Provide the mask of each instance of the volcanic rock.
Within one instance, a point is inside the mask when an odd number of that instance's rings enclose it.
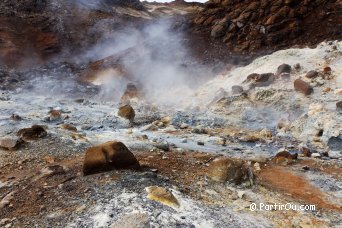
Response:
[[[338,112],[342,113],[342,101],[340,101],[336,103],[336,108],[337,112]]]
[[[287,64],[283,64],[281,65],[277,68],[277,72],[276,75],[279,75],[283,73],[291,73],[291,66]]]
[[[22,140],[20,138],[16,137],[6,137],[4,138],[0,138],[0,147],[3,148],[10,150],[14,150],[18,148],[22,144]]]
[[[305,147],[302,147],[302,152],[305,157],[311,157],[312,152],[311,152],[309,148]]]
[[[74,126],[70,124],[65,124],[61,125],[62,128],[69,131],[77,132],[77,128]]]
[[[249,166],[244,162],[240,160],[233,159],[224,157],[220,158],[218,158],[211,162],[208,168],[208,171],[207,176],[211,179],[217,182],[232,182],[236,184],[240,184],[244,181],[248,180],[249,176]]]
[[[308,72],[306,72],[308,73],[304,76],[310,79],[315,78],[318,76],[318,72],[314,70],[312,70]]]
[[[297,160],[298,155],[297,153],[293,154],[292,154],[285,150],[278,152],[274,158],[271,160],[277,164],[286,165],[290,164],[294,162],[294,160]]]
[[[156,186],[150,186],[152,187],[147,187],[146,190],[148,194],[147,198],[161,203],[168,206],[173,207],[179,207],[180,205],[177,199],[173,194],[171,194],[173,193],[165,188]]]
[[[243,92],[243,87],[238,85],[234,85],[233,87],[232,85],[232,93],[233,95],[240,94]]]
[[[300,79],[296,79],[294,82],[294,86],[295,90],[296,90],[306,95],[310,95],[313,91],[312,87],[306,82]]]
[[[138,161],[133,154],[123,143],[115,141],[111,141],[106,143],[86,149],[86,152],[84,161],[83,170],[84,175],[86,175],[118,169],[136,169],[136,170],[140,169],[140,165]]]
[[[155,147],[164,151],[168,151],[170,150],[170,146],[169,143],[165,142],[156,142],[158,143],[154,144]]]
[[[227,43],[228,49],[238,52],[250,51],[248,53],[259,50],[270,49],[272,50],[296,45],[311,44],[316,44],[326,39],[339,39],[336,37],[341,37],[340,26],[334,25],[333,21],[338,21],[338,14],[339,6],[338,1],[253,1],[232,1],[217,0],[208,2],[203,10],[199,12],[193,20],[194,28],[196,34],[200,33],[211,35],[215,40]],[[317,23],[326,29],[317,29]],[[222,25],[222,21],[227,22]]]
[[[21,137],[24,140],[36,140],[40,138],[43,138],[47,136],[47,131],[45,130],[46,126],[36,125],[34,125],[30,128],[26,128],[22,129],[17,132],[17,136]]]
[[[119,116],[128,120],[132,123],[134,120],[135,116],[135,112],[131,105],[127,104],[128,105],[121,106],[118,111],[118,116]]]

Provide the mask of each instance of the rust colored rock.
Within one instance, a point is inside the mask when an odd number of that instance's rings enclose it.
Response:
[[[318,76],[318,72],[314,70],[312,70],[308,72],[306,72],[308,73],[304,76],[310,79],[315,78]]]
[[[121,142],[114,141],[110,141],[100,145],[89,148],[86,151],[83,168],[84,175],[88,175],[117,169],[131,169],[138,170],[140,169],[140,165],[138,161],[130,150]]]
[[[332,70],[329,66],[327,66],[323,68],[323,73],[328,74],[330,74]]]
[[[77,132],[77,128],[74,126],[70,124],[65,124],[61,125],[62,128],[69,131]]]
[[[298,153],[292,154],[287,151],[282,151],[278,153],[277,153],[275,157],[272,160],[274,163],[282,165],[286,165],[291,164],[298,158]]]
[[[47,131],[44,129],[47,127],[39,125],[38,125],[34,125],[30,128],[26,128],[22,129],[17,132],[17,136],[18,136],[25,140],[36,140],[40,138],[43,138],[47,136]]]
[[[294,86],[295,90],[296,90],[306,95],[310,95],[313,91],[312,87],[306,82],[300,79],[296,79],[294,82]]]
[[[303,155],[306,157],[311,157],[312,152],[311,152],[309,148],[305,147],[303,147],[302,150]]]
[[[293,159],[297,159],[298,155],[297,153],[293,154],[292,154],[287,151],[282,151],[278,153],[277,153],[275,157],[278,158],[280,157]]]
[[[244,161],[229,158],[221,157],[223,158],[218,158],[213,161],[209,166],[207,176],[211,179],[217,182],[232,182],[236,184],[240,184],[244,181],[248,180],[250,177],[249,167]]]
[[[118,115],[119,116],[128,120],[132,123],[134,120],[135,116],[135,112],[131,105],[127,104],[128,105],[125,105],[119,108]]]

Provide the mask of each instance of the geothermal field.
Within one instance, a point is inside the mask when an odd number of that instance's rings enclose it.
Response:
[[[106,227],[121,228],[186,227],[190,228],[233,227],[342,227],[342,2],[333,0],[287,0],[273,1],[211,0],[204,3],[177,0],[169,3],[113,0],[2,0],[0,4],[0,227]]]

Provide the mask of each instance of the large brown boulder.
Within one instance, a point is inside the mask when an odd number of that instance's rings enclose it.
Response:
[[[128,120],[132,123],[134,120],[135,116],[135,112],[131,105],[127,104],[128,105],[121,106],[118,111],[118,116],[119,116]]]
[[[223,158],[218,158],[213,161],[209,166],[207,176],[214,181],[219,182],[231,182],[236,184],[240,184],[245,181],[249,180],[249,181],[253,182],[253,178],[252,175],[251,170],[246,162],[240,160],[228,158],[226,157],[221,157]]]
[[[94,174],[96,173],[108,171],[116,169],[140,169],[140,165],[138,161],[130,150],[121,142],[114,141],[110,141],[103,144],[89,148],[86,151],[83,168],[84,175]]]
[[[38,125],[34,125],[30,128],[26,128],[22,129],[17,132],[17,136],[21,137],[24,140],[36,140],[40,138],[43,138],[47,136],[47,131],[44,129],[47,127],[39,125]]]

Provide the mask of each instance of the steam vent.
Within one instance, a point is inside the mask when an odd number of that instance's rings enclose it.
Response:
[[[342,2],[338,0],[186,0],[146,0],[1,0],[0,5],[0,227],[109,228],[162,228],[311,227],[342,227]]]

